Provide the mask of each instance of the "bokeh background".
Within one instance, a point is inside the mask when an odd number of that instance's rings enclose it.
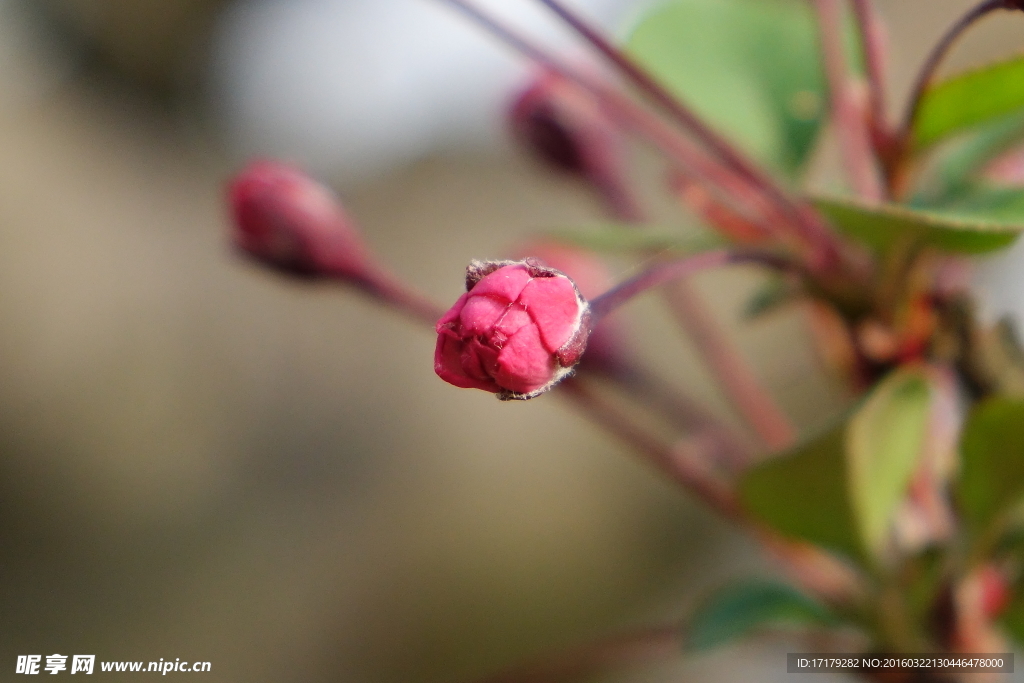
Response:
[[[530,70],[432,0],[0,0],[0,680],[13,680],[17,654],[96,654],[99,660],[211,660],[207,681],[250,682],[460,682],[536,653],[634,624],[680,616],[702,591],[732,576],[773,572],[746,541],[707,515],[552,396],[518,405],[440,383],[432,372],[433,335],[342,290],[284,281],[236,259],[225,245],[224,179],[253,153],[298,159],[336,185],[382,259],[440,302],[455,300],[468,259],[506,255],[534,231],[599,221],[598,207],[571,182],[549,175],[506,141],[501,110]],[[704,289],[789,412],[806,429],[824,421],[847,400],[818,371],[798,318],[782,315],[753,326],[739,324],[737,314],[757,280],[739,270],[703,280]],[[779,642],[771,641],[617,674],[615,680],[785,680]],[[928,46],[968,0],[879,0],[893,34],[893,96],[903,95]],[[633,310],[635,336],[664,371],[724,411],[724,403],[674,330],[644,301]],[[1024,47],[1024,18],[1005,14],[975,31],[950,62],[960,66]],[[570,55],[580,49],[526,1],[490,3]],[[596,0],[578,5],[620,36],[642,5],[625,0]]]

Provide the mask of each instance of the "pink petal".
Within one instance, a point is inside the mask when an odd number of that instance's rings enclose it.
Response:
[[[468,294],[468,299],[459,317],[462,324],[462,331],[464,335],[483,335],[490,332],[506,313],[510,303],[491,296],[481,296],[474,290]]]
[[[555,243],[542,242],[529,246],[529,254],[540,259],[546,265],[561,271],[571,278],[579,290],[586,298],[591,299],[608,290],[612,285],[612,279],[604,263],[598,258],[580,249]]]
[[[443,380],[455,386],[462,388],[474,388],[496,393],[501,390],[493,380],[484,381],[468,376],[463,369],[462,362],[463,343],[447,334],[440,334],[435,349],[435,372]]]
[[[533,323],[529,314],[523,306],[519,304],[514,304],[506,308],[504,315],[495,327],[495,331],[498,332],[502,339],[506,340],[511,337],[524,326]]]
[[[510,303],[516,300],[524,288],[532,279],[525,265],[513,265],[503,267],[486,276],[477,283],[470,292],[474,296],[492,296]]]
[[[508,342],[498,356],[498,371],[494,378],[499,386],[517,393],[530,393],[546,385],[554,376],[556,368],[554,357],[543,347],[536,325],[527,325],[520,329]]]
[[[461,365],[466,375],[475,379],[486,382],[492,382],[497,369],[498,351],[481,343],[478,339],[472,338],[463,348],[461,356]]]
[[[568,341],[575,331],[578,323],[579,303],[572,283],[565,277],[536,278],[525,287],[518,301],[525,306],[539,329],[544,346],[549,352],[554,353]]]
[[[463,294],[455,303],[439,320],[436,325],[436,330],[439,334],[443,328],[458,320],[461,313],[468,299],[468,294]]]

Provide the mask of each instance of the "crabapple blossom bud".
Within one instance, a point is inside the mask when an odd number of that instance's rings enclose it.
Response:
[[[228,191],[234,225],[233,241],[242,251],[269,266],[297,275],[329,277],[358,281],[364,279],[372,266],[370,256],[354,224],[331,191],[293,166],[276,161],[260,160],[251,163],[230,182]]]
[[[545,71],[517,98],[510,111],[510,123],[514,137],[547,164],[558,170],[581,178],[594,188],[616,218],[631,221],[640,219],[640,212],[625,182],[624,145],[621,133],[590,95],[558,74]]]
[[[528,258],[524,261],[472,262],[467,269],[467,291],[437,323],[438,340],[435,351],[435,371],[445,381],[462,388],[474,388],[496,393],[501,400],[532,398],[548,390],[571,372],[584,351],[590,326],[589,306],[571,279],[561,272]]]

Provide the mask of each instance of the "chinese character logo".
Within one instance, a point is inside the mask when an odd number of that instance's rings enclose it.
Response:
[[[95,655],[73,655],[72,662],[71,674],[81,673],[92,674],[94,669],[95,659]]]
[[[17,660],[16,671],[17,674],[38,674],[42,655],[19,655]]]
[[[42,655],[18,655],[16,666],[16,674],[37,675],[41,673]],[[96,655],[72,655],[70,674],[84,673],[93,675]],[[46,664],[42,669],[49,674],[54,675],[67,670],[68,655],[54,654],[46,656]]]
[[[61,671],[63,671],[67,669],[66,662],[69,656],[57,654],[47,656],[47,663],[45,670],[50,674],[55,675]]]

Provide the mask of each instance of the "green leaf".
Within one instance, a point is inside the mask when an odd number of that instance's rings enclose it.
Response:
[[[819,129],[825,101],[825,89],[814,17],[808,4],[802,0],[675,0],[658,7],[640,22],[626,47],[673,91],[709,122],[760,160],[787,171],[797,171],[810,153]]]
[[[930,167],[924,170],[924,187],[917,192],[911,204],[917,205],[940,206],[952,199],[971,193],[979,172],[989,163],[1004,153],[1010,151],[1024,136],[1024,112],[1019,111],[980,125],[969,134],[959,137],[956,141],[944,146],[936,155]]]
[[[893,515],[901,502],[923,446],[931,407],[931,388],[923,372],[916,368],[894,371],[880,382],[848,420],[819,437],[799,446],[788,454],[770,460],[747,472],[740,483],[740,497],[750,512],[783,534],[833,550],[861,563],[878,554],[889,530]]]
[[[846,480],[845,433],[845,423],[799,446],[788,453],[771,459],[747,472],[740,482],[740,494],[747,510],[783,534],[827,548],[857,560],[863,557]]]
[[[981,185],[974,185],[958,196],[950,198],[935,206],[934,210],[947,214],[978,216],[990,221],[1006,225],[1014,224],[1024,228],[1024,191],[1018,188],[996,187]]]
[[[1018,502],[1024,494],[1024,401],[1001,398],[992,398],[976,406],[969,416],[961,440],[962,468],[957,490],[958,501],[964,517],[974,532],[981,533],[995,517]]]
[[[838,621],[824,606],[788,585],[766,581],[749,581],[726,587],[717,592],[699,606],[690,621],[685,640],[685,647],[692,651],[708,650],[744,636],[760,628],[781,625],[833,625]]]
[[[1013,243],[1024,228],[1024,193],[1012,192],[1008,194],[980,195],[949,207],[925,210],[890,204],[872,206],[848,199],[814,198],[813,203],[837,228],[850,237],[883,253],[896,245],[916,242],[945,250],[966,253],[982,253],[1003,248]]]
[[[923,96],[913,128],[913,141],[918,149],[932,144],[945,137],[1010,113],[1024,106],[1024,56],[1018,56],[1011,59],[959,74],[941,82],[930,88]]]
[[[848,481],[850,498],[861,539],[865,547],[876,557],[884,548],[894,515],[903,499],[924,447],[930,414],[932,395],[929,381],[921,370],[912,368],[898,370],[890,374],[876,386],[849,423],[846,435],[849,474]]]

